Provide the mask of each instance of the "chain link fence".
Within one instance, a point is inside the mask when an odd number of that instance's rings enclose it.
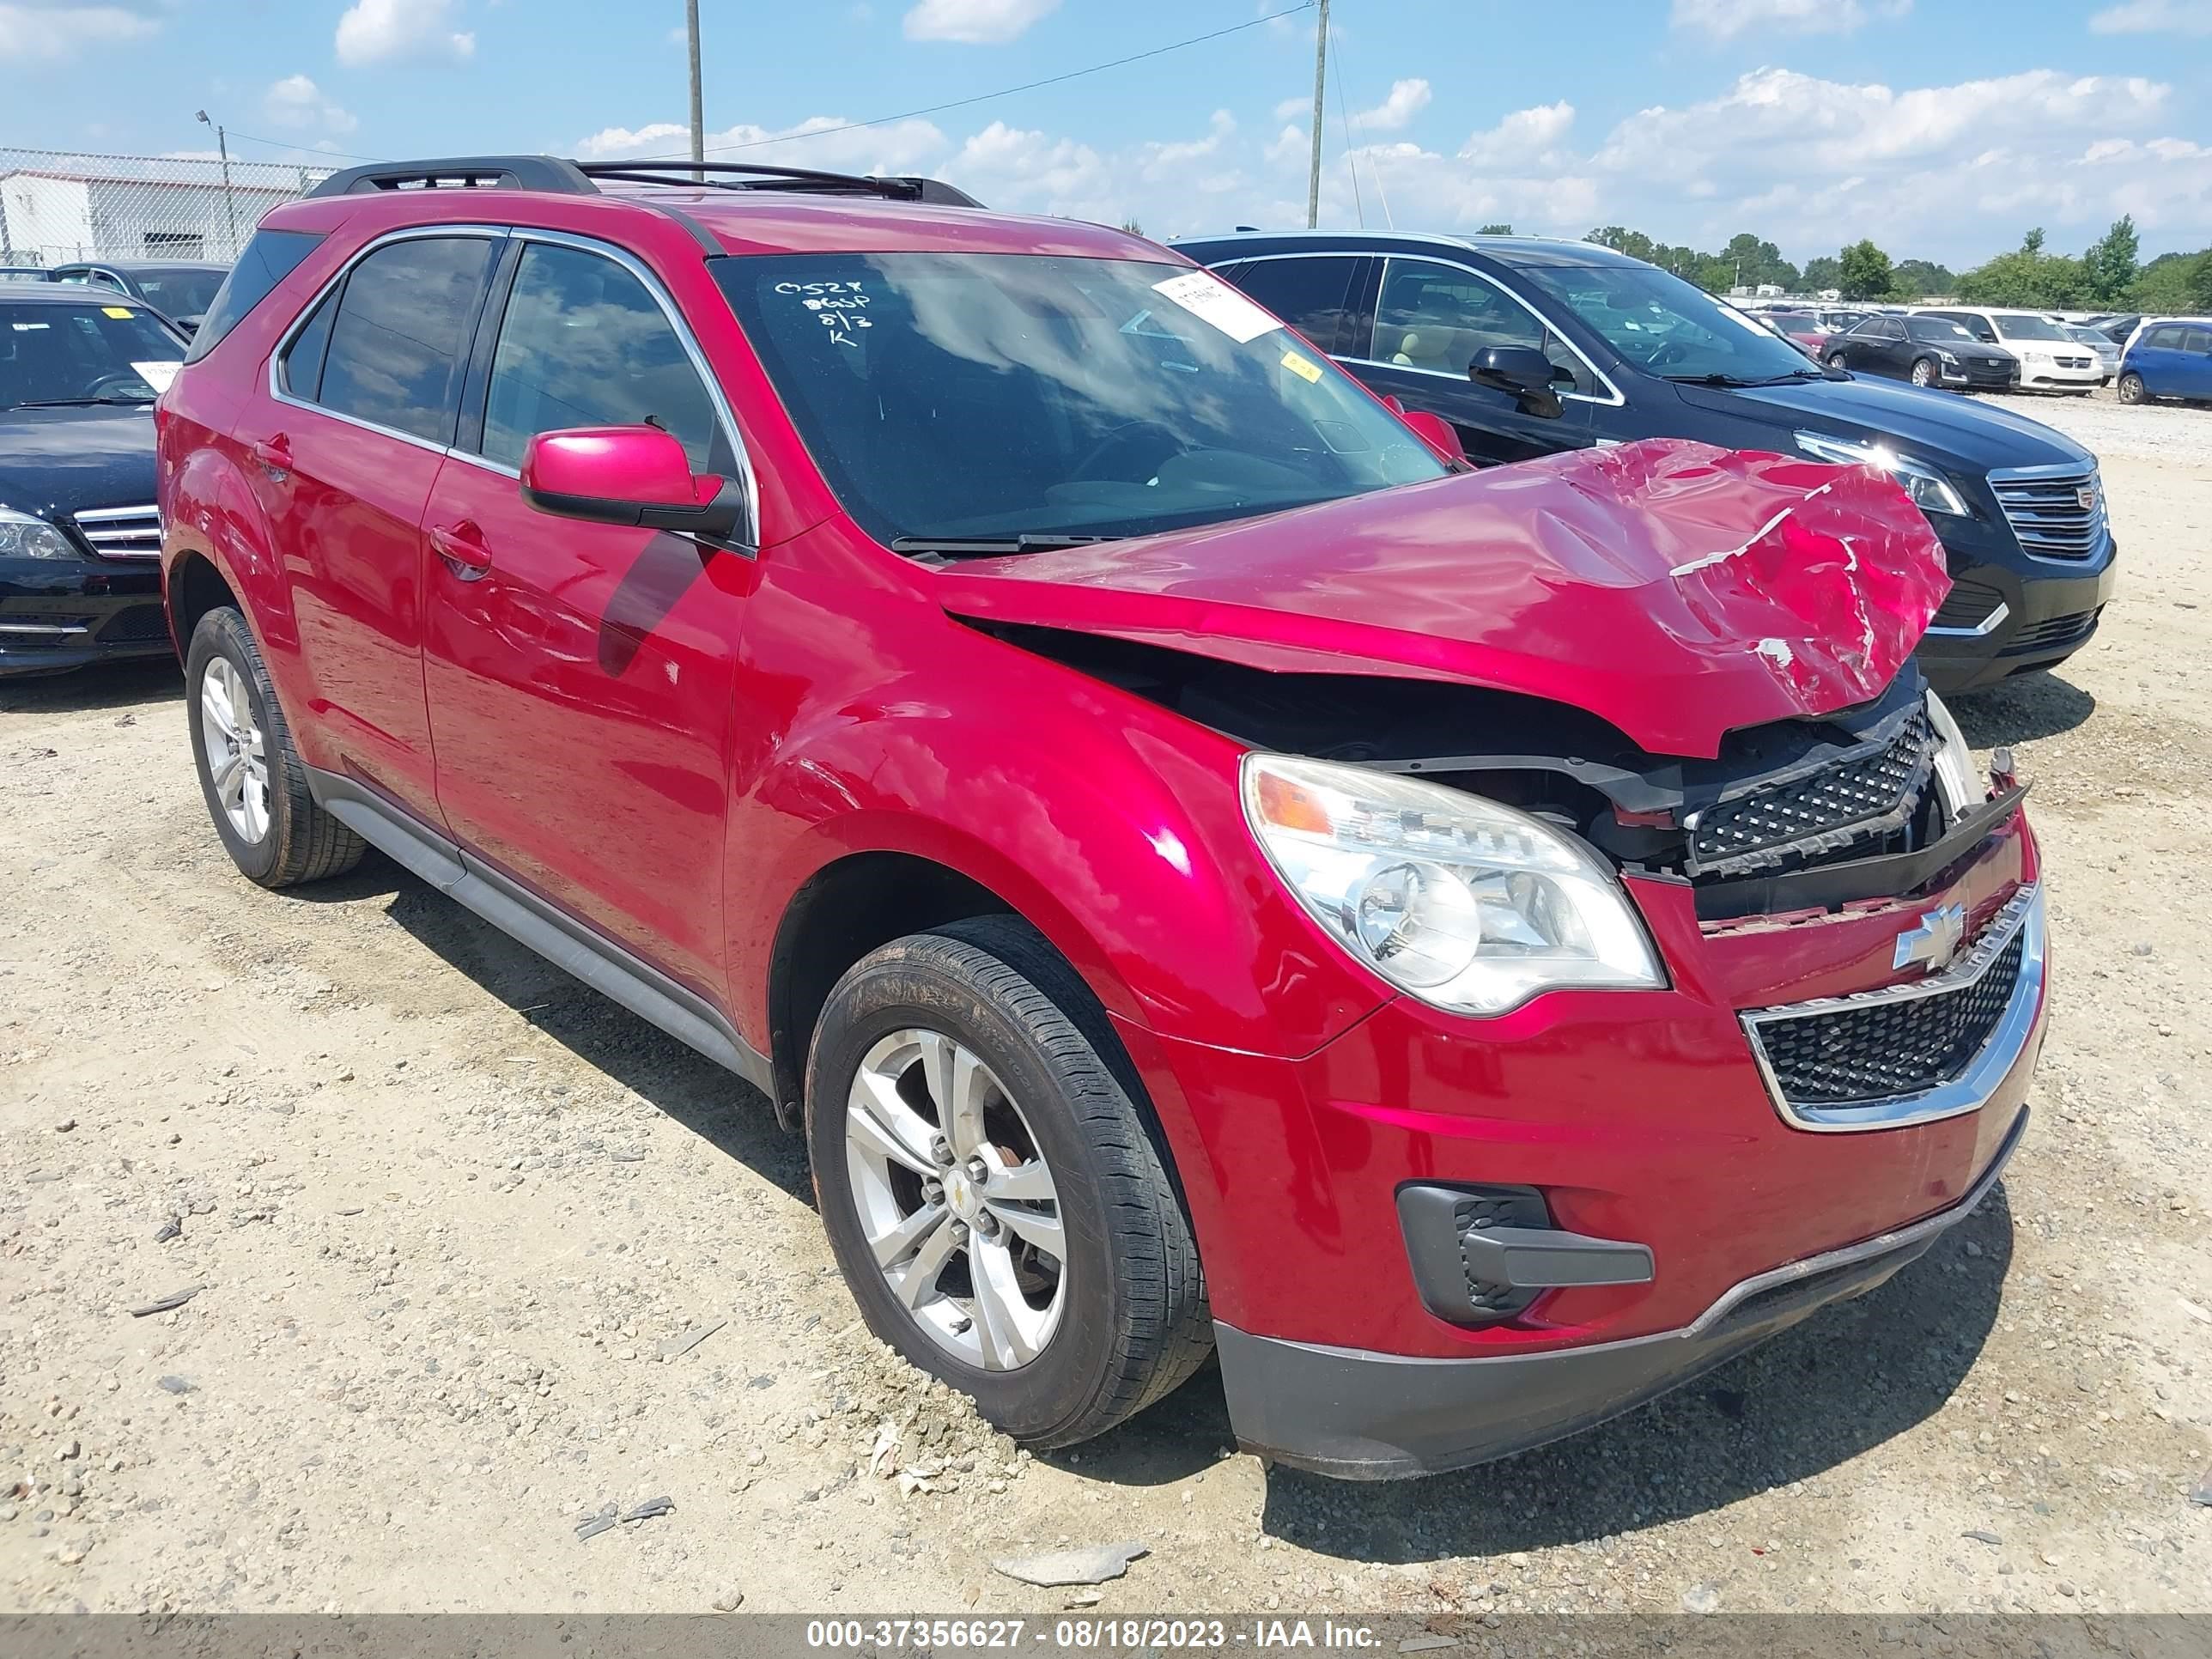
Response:
[[[233,261],[262,217],[274,207],[304,194],[331,168],[212,158],[124,155],[0,147],[0,265],[51,267],[105,258]]]

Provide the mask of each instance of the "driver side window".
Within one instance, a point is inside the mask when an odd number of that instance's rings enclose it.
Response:
[[[1560,389],[1588,393],[1596,390],[1586,369],[1566,345],[1522,305],[1485,278],[1462,268],[1421,259],[1392,258],[1385,260],[1370,359],[1377,362],[1465,378],[1469,360],[1480,350],[1492,347],[1525,347],[1542,350],[1560,374],[1554,377]]]

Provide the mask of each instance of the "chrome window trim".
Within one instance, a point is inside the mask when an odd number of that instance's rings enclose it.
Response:
[[[362,262],[383,247],[402,241],[437,238],[457,238],[504,241],[510,234],[505,228],[478,224],[405,226],[379,235],[356,251],[302,305],[271,348],[266,363],[267,389],[273,402],[307,411],[443,457],[455,453],[452,447],[290,394],[282,381],[281,368],[283,356],[322,304]]]
[[[291,395],[283,385],[280,368],[284,354],[326,299],[362,261],[384,246],[404,240],[449,237],[477,238],[495,242],[519,240],[564,246],[611,259],[641,281],[669,321],[706,389],[734,455],[745,496],[746,540],[757,548],[760,540],[757,479],[723,388],[672,298],[653,271],[628,251],[590,237],[528,227],[465,223],[403,227],[380,234],[355,252],[305,302],[273,345],[267,360],[267,386],[272,402],[303,410],[519,482],[520,471],[470,449],[441,444]]]
[[[1818,1133],[1850,1133],[1906,1127],[1963,1115],[1978,1109],[2008,1075],[2033,1038],[2042,1009],[2045,972],[2045,908],[2040,883],[2023,885],[1979,935],[1967,956],[1943,971],[1908,984],[1741,1012],[1739,1017],[1771,1099],[1780,1116],[1794,1127]],[[1959,1078],[1933,1088],[1876,1101],[1836,1106],[1799,1106],[1789,1101],[1773,1070],[1760,1032],[1765,1024],[1821,1014],[1885,1006],[1965,990],[1984,976],[2017,935],[2024,941],[2020,969],[2008,1004],[1982,1048]]]
[[[1422,258],[1428,263],[1462,272],[1488,284],[1528,313],[1543,331],[1555,337],[1611,395],[1603,398],[1579,392],[1561,392],[1561,399],[1607,407],[1625,407],[1626,400],[1613,380],[1583,351],[1529,302],[1486,274],[1456,261],[1431,253],[1377,253],[1370,249],[1317,249],[1265,254],[1223,260],[1224,264],[1250,264],[1291,258],[1373,258],[1387,264],[1393,259]],[[1458,386],[1469,384],[1465,376],[1389,362],[1351,354],[1336,354],[1336,361],[1440,379]],[[1376,310],[1379,315],[1380,283]],[[1413,233],[1397,233],[1412,240]]]
[[[1976,638],[1986,636],[2003,623],[2009,614],[2008,602],[2001,599],[1992,611],[1978,623],[1970,627],[1930,625],[1924,631],[1928,636],[1959,638]]]
[[[757,479],[733,411],[720,380],[679,307],[655,273],[628,250],[599,240],[572,233],[515,226],[509,232],[515,240],[567,247],[610,259],[636,278],[664,313],[704,387],[732,451],[744,496],[747,544],[757,548],[761,539]],[[519,477],[520,474],[477,452],[455,450],[455,456],[499,472]],[[496,343],[495,339],[492,369],[496,366]],[[487,371],[487,397],[490,371]]]

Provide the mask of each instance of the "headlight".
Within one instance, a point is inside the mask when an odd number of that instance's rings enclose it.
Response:
[[[1527,814],[1431,782],[1308,759],[1254,752],[1243,763],[1243,796],[1247,821],[1274,867],[1304,908],[1356,957],[1391,983],[1437,1007],[1468,1014],[1502,1014],[1542,991],[1558,988],[1655,988],[1666,983],[1646,933],[1612,871],[1579,842]]]
[[[1800,451],[1815,459],[1836,464],[1872,465],[1889,474],[1926,513],[1966,515],[1969,508],[1943,474],[1923,464],[1902,457],[1881,443],[1856,441],[1810,431],[1798,431],[1794,436]]]
[[[1948,367],[1957,368],[1960,360],[1953,352],[1948,349],[1939,349],[1937,354],[1942,363]]]
[[[1947,816],[1954,823],[1965,811],[1981,805],[1987,793],[1976,786],[1972,751],[1950,712],[1933,690],[1927,693],[1927,712],[1937,738],[1933,761],[1934,774]]]
[[[0,557],[75,559],[78,550],[61,530],[42,519],[0,506]]]

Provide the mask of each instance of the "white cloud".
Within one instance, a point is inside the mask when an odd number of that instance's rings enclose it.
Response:
[[[1912,0],[1674,0],[1670,20],[1674,27],[1698,29],[1721,40],[1763,28],[1803,33],[1849,33],[1863,27],[1871,16],[1894,18],[1911,11]]]
[[[60,62],[75,57],[82,50],[123,44],[148,37],[159,30],[159,21],[127,7],[117,5],[45,4],[31,0],[27,3],[0,3],[0,63]]]
[[[452,28],[452,0],[356,0],[338,21],[333,46],[339,63],[356,67],[417,56],[441,56],[460,60],[474,55],[475,34]]]
[[[708,159],[861,173],[908,173],[930,170],[939,162],[951,146],[939,129],[926,119],[912,118],[875,127],[854,129],[846,118],[823,114],[780,130],[744,124],[702,136]],[[687,156],[689,126],[663,121],[634,130],[611,126],[577,142],[573,153],[581,160],[609,160]]]
[[[2090,30],[2101,33],[2172,33],[2191,35],[2212,35],[2212,0],[2129,0],[2095,13],[2089,21]]]
[[[1300,95],[1281,100],[1273,106],[1273,118],[1276,122],[1288,122],[1303,117],[1310,118],[1313,100],[1308,95]]]
[[[1431,85],[1425,77],[1395,80],[1386,98],[1376,107],[1353,115],[1352,121],[1359,130],[1399,131],[1407,126],[1431,102]]]
[[[903,30],[908,40],[939,40],[970,44],[1001,44],[1013,40],[1058,7],[1059,0],[922,0],[904,16]]]
[[[295,129],[317,128],[331,134],[351,133],[359,125],[356,118],[325,95],[311,78],[303,74],[295,74],[272,83],[264,95],[265,117],[276,125]]]
[[[1481,167],[1525,166],[1552,159],[1574,125],[1574,106],[1563,100],[1553,104],[1531,107],[1508,114],[1494,127],[1472,134],[1460,152],[1460,160]]]

